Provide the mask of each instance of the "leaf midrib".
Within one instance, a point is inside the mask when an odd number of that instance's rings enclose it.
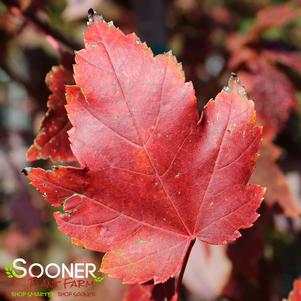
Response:
[[[138,127],[136,119],[130,107],[126,97],[120,81],[118,77],[111,57],[109,53],[108,48],[105,42],[101,38],[101,34],[99,30],[99,25],[97,22],[96,27],[98,32],[101,40],[98,42],[102,43],[104,49],[106,53],[111,66],[113,71],[118,85],[122,94],[123,98],[131,117],[133,121],[134,126],[136,130],[143,149],[148,158],[151,165],[155,173],[155,175],[159,181],[163,190],[167,197],[170,201],[179,219],[186,230],[189,236],[193,236],[190,231],[190,230],[182,218],[171,197],[167,192],[167,191],[162,180],[146,147],[143,142],[143,140]],[[164,77],[162,81],[162,86],[164,85],[167,67],[168,67],[168,63],[166,63],[165,68]],[[163,86],[161,89],[161,93],[160,98],[163,98],[162,97]],[[160,100],[161,103],[161,99]]]

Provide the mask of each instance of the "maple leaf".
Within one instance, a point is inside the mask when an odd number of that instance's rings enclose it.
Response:
[[[259,123],[264,126],[264,136],[271,140],[283,127],[287,120],[292,109],[296,107],[297,101],[295,95],[295,91],[291,82],[285,74],[261,58],[248,60],[246,64],[249,71],[239,71],[238,74],[242,83],[246,88],[250,96],[255,102],[256,110]]]
[[[54,66],[46,77],[46,82],[51,92],[47,104],[48,110],[42,123],[40,131],[35,139],[33,144],[29,149],[27,153],[27,160],[32,161],[49,158],[54,161],[71,162],[76,160],[71,151],[67,131],[72,127],[68,119],[65,108],[66,101],[65,98],[65,85],[74,83],[72,72],[62,66]]]
[[[290,293],[288,298],[287,301],[301,301],[301,280],[299,279],[298,279],[294,281],[293,289]]]
[[[250,181],[253,183],[258,183],[268,189],[265,196],[265,201],[270,207],[276,203],[281,207],[286,215],[292,217],[296,217],[301,214],[301,210],[299,202],[293,196],[290,190],[289,186],[283,173],[276,163],[282,152],[280,148],[275,145],[267,140],[264,140],[262,145],[260,149],[260,156],[258,161],[257,161],[255,170],[252,176]]]
[[[247,184],[253,170],[261,138],[261,128],[256,126],[254,103],[248,99],[236,76],[231,77],[229,84],[215,99],[208,102],[201,118],[199,119],[194,91],[191,83],[185,83],[184,75],[171,53],[154,57],[145,44],[140,43],[135,34],[125,35],[109,23],[95,18],[85,34],[85,48],[75,55],[74,78],[77,85],[67,87],[67,113],[73,127],[69,132],[72,151],[82,168],[60,166],[51,172],[38,168],[25,170],[33,186],[42,192],[49,203],[55,206],[63,205],[65,213],[56,212],[55,216],[59,229],[84,247],[105,253],[100,270],[114,277],[122,279],[124,283],[142,283],[153,279],[155,284],[163,282],[176,275],[186,262],[195,239],[214,244],[224,244],[239,237],[239,229],[250,227],[258,217],[256,211],[262,200],[264,189],[257,185]]]

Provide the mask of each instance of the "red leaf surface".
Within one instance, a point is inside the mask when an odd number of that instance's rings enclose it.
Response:
[[[259,123],[263,125],[265,137],[272,138],[280,131],[287,120],[292,109],[296,107],[297,101],[295,95],[295,91],[290,81],[285,74],[273,66],[263,60],[258,58],[247,62],[248,71],[239,71],[238,73],[242,83],[246,88],[251,99],[255,100],[255,105]]]
[[[258,161],[257,161],[255,170],[251,178],[251,183],[258,183],[268,189],[265,195],[265,201],[270,207],[276,203],[280,204],[279,205],[287,216],[294,217],[300,216],[301,210],[299,202],[293,196],[291,192],[288,184],[286,180],[285,176],[279,167],[276,163],[282,152],[280,148],[270,142],[265,140],[260,150],[260,156]]]
[[[293,289],[290,294],[288,298],[288,301],[301,301],[301,280],[299,279],[298,279],[294,281],[294,284]]]
[[[27,160],[32,161],[49,158],[54,161],[72,162],[76,160],[71,151],[67,131],[72,127],[68,119],[65,108],[66,103],[65,94],[65,85],[72,84],[74,83],[72,72],[61,66],[57,66],[52,68],[46,78],[46,82],[51,92],[47,104],[48,110],[41,126],[41,129],[33,144],[29,149],[27,153]]]
[[[257,211],[265,189],[253,184],[247,184],[253,170],[261,138],[261,129],[256,126],[254,103],[247,98],[235,75],[230,79],[229,84],[214,100],[210,100],[199,120],[192,83],[185,83],[183,73],[172,54],[153,56],[145,44],[141,44],[134,34],[125,35],[113,26],[96,19],[89,27],[85,35],[85,48],[76,54],[76,64],[74,68],[76,86],[67,87],[67,112],[73,127],[69,132],[72,150],[82,168],[60,167],[50,172],[39,168],[26,170],[32,185],[42,192],[49,203],[55,206],[63,205],[65,213],[54,213],[60,230],[88,249],[106,252],[100,270],[127,283],[142,283],[153,279],[155,284],[167,281],[179,271],[195,239],[214,244],[224,244],[239,237],[239,229],[250,227],[258,216]]]

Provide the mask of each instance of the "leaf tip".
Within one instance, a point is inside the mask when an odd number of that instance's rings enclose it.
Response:
[[[30,167],[25,167],[24,170],[23,168],[21,172],[26,176],[28,176],[28,175],[32,170],[32,168]]]
[[[243,85],[242,85],[240,80],[237,74],[233,72],[232,72],[228,82],[228,84],[223,90],[228,93],[234,92],[238,94],[243,96],[243,97],[247,98],[247,94],[245,89]]]
[[[88,11],[88,19],[87,24],[88,26],[93,24],[94,23],[96,22],[94,21],[102,22],[104,21],[103,17],[96,14],[98,13],[92,8],[91,7]]]
[[[91,15],[92,17],[95,13],[96,15],[96,11],[92,8],[91,7],[88,11],[88,19]]]

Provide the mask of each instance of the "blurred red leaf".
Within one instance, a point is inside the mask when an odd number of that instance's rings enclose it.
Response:
[[[295,280],[294,283],[293,289],[289,295],[288,300],[289,301],[301,301],[301,280],[299,279],[297,280]]]
[[[299,72],[301,72],[301,57],[300,53],[296,52],[289,51],[273,50],[263,50],[263,55],[273,62],[276,63],[280,63],[289,67]]]
[[[284,3],[286,4],[281,4],[272,6],[268,6],[257,13],[254,23],[250,30],[244,34],[237,33],[230,35],[227,39],[227,48],[232,51],[235,50],[239,50],[246,46],[251,44],[258,40],[263,32],[269,29],[282,26],[290,22],[294,19],[301,15],[301,8],[299,5],[296,7],[289,3]]]
[[[76,54],[75,76],[76,86],[67,87],[67,112],[73,127],[69,132],[72,150],[83,168],[60,167],[55,170],[30,169],[26,171],[33,185],[43,193],[46,200],[56,206],[64,205],[65,214],[56,213],[55,217],[61,231],[76,239],[78,244],[97,251],[106,252],[102,264],[102,271],[127,283],[143,283],[153,278],[155,283],[164,282],[179,271],[196,238],[212,244],[224,244],[239,237],[239,229],[250,227],[259,215],[255,212],[260,204],[264,191],[260,186],[247,184],[253,169],[261,137],[261,131],[255,124],[255,115],[253,103],[247,99],[244,91],[235,75],[231,78],[227,87],[208,103],[199,121],[193,87],[190,83],[185,83],[183,74],[174,57],[169,54],[154,57],[145,44],[141,44],[135,35],[125,35],[109,23],[95,19],[85,34],[85,49]]]
[[[256,60],[258,55],[257,51],[251,48],[247,47],[241,47],[238,49],[234,50],[234,51],[231,55],[228,61],[228,68],[232,70],[234,70],[241,65],[247,61]],[[229,39],[228,43],[232,43],[231,40],[232,39]]]
[[[296,99],[294,87],[286,75],[282,72],[262,59],[257,59],[249,60],[246,64],[249,71],[239,71],[238,73],[241,79],[242,84],[245,86],[251,99],[254,100],[259,123],[264,126],[264,136],[271,138],[273,137],[282,129],[288,118],[291,110],[296,107],[297,100]]]
[[[268,6],[257,13],[255,20],[254,25],[251,31],[254,32],[259,33],[265,30],[275,27],[279,27],[284,25],[290,22],[297,17],[301,15],[301,7],[295,7],[290,3],[281,4],[272,6]]]
[[[175,280],[174,278],[170,278],[167,282],[155,285],[153,284],[138,284],[130,285],[126,293],[124,301],[156,301],[177,300],[177,294],[175,294]]]
[[[265,196],[265,201],[270,207],[276,203],[281,207],[286,215],[292,217],[300,216],[301,212],[301,208],[299,202],[293,196],[290,190],[289,186],[283,173],[276,163],[281,154],[281,149],[272,143],[265,140],[260,150],[260,155],[259,159],[256,164],[255,172],[253,174],[251,178],[251,182],[258,183],[267,189]]]
[[[32,161],[49,158],[54,161],[72,162],[76,160],[71,151],[67,131],[72,127],[68,119],[65,108],[66,101],[65,98],[65,85],[73,84],[74,82],[72,72],[61,66],[53,67],[47,76],[46,81],[52,93],[49,97],[47,104],[48,110],[41,126],[41,129],[35,140],[33,145],[29,149],[27,153],[27,160]]]

